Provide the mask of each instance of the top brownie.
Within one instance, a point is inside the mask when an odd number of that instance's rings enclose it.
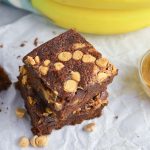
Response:
[[[117,74],[117,70],[106,58],[102,58],[102,55],[88,42],[79,34],[73,30],[70,30],[66,32],[45,43],[38,47],[24,57],[23,60],[26,65],[29,69],[31,73],[40,79],[46,88],[50,89],[57,97],[61,97],[62,99],[71,100],[78,92],[78,90],[88,91],[95,86],[98,94],[102,87],[105,86],[112,81],[113,77]]]

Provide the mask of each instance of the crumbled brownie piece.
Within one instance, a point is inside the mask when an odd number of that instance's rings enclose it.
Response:
[[[0,91],[5,90],[11,85],[11,82],[7,74],[1,66],[0,69]]]

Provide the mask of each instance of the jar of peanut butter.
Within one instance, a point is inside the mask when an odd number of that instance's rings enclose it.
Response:
[[[146,52],[142,58],[139,66],[139,74],[142,85],[144,89],[148,96],[150,96],[150,50]]]

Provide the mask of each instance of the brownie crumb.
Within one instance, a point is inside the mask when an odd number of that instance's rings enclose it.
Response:
[[[0,44],[0,48],[3,48],[3,44]]]
[[[21,58],[20,54],[19,56],[18,54],[17,59]]]
[[[2,111],[0,108],[0,113]]]
[[[21,43],[20,46],[20,47],[24,47],[25,45],[25,43]]]
[[[113,117],[116,119],[118,119],[118,116]]]
[[[34,46],[36,46],[38,45],[38,39],[37,36],[34,40],[34,44],[33,42]]]

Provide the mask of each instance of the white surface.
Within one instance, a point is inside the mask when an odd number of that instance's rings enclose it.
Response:
[[[150,28],[148,28],[143,30],[125,35],[109,36],[97,36],[84,34],[87,40],[91,42],[97,49],[101,51],[103,55],[107,56],[119,69],[119,74],[109,89],[110,97],[109,96],[110,104],[104,109],[103,116],[99,118],[85,122],[79,125],[73,126],[69,126],[57,131],[53,131],[51,135],[49,136],[50,140],[48,147],[42,149],[47,150],[150,150],[150,100],[145,94],[139,83],[137,67],[138,67],[138,62],[143,53],[150,48]],[[29,15],[14,23],[0,28],[0,43],[4,43],[4,48],[0,48],[0,64],[3,65],[9,74],[14,83],[18,74],[18,67],[21,63],[21,58],[15,58],[19,55],[23,56],[34,48],[33,41],[37,36],[40,42],[44,42],[65,31],[53,25],[47,20],[41,17],[34,15]],[[23,102],[18,91],[14,90],[14,84],[9,90],[1,93],[0,96],[0,107],[3,110],[0,113],[0,150],[20,150],[17,144],[19,137],[24,136],[30,137],[33,135],[30,131],[30,124],[29,117],[22,119],[16,119],[15,112],[16,107],[23,106]],[[93,122],[95,120],[97,127],[95,131],[89,134],[82,131],[82,127],[89,122]],[[25,47],[18,46],[24,41],[27,41]],[[25,150],[34,149],[30,147]],[[1,106],[1,102],[5,103]],[[118,115],[118,119],[114,118]],[[56,35],[52,32],[55,31]]]

